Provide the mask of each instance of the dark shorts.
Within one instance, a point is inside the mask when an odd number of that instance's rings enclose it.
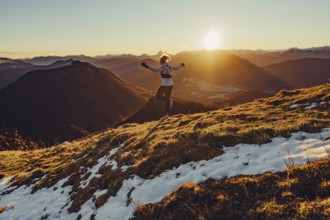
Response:
[[[157,98],[160,100],[164,101],[168,101],[170,98],[173,86],[162,86],[158,89],[157,94]]]
[[[173,86],[162,86],[158,89],[157,93],[157,97],[160,101],[161,100],[165,102],[165,114],[169,114],[170,106],[170,98]]]

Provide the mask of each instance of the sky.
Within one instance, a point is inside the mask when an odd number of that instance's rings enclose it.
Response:
[[[187,0],[61,0],[54,1],[47,0],[0,0],[0,57],[21,58],[51,55],[77,55],[82,54],[92,56],[110,54],[121,54],[125,53],[138,54],[155,54],[160,50],[172,53],[189,50],[199,50],[208,49],[203,41],[210,32],[217,34],[219,39],[216,49],[263,49],[267,50],[291,48],[295,47],[304,48],[330,45],[330,30],[329,26],[330,18],[330,1],[326,0]]]

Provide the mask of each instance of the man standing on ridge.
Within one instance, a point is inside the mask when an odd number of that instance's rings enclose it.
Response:
[[[147,65],[146,63],[142,62],[141,65],[151,71],[156,72],[160,72],[162,80],[162,83],[159,89],[158,89],[156,97],[160,100],[164,101],[165,103],[165,114],[164,118],[168,118],[169,116],[169,112],[173,105],[173,99],[170,99],[171,94],[173,86],[172,75],[172,70],[178,70],[185,66],[185,64],[181,62],[181,65],[176,67],[175,66],[171,66],[167,63],[170,61],[170,57],[166,54],[161,56],[160,61],[161,66],[158,68],[153,68]]]

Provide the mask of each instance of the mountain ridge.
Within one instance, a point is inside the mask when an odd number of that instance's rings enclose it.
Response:
[[[138,89],[125,83],[116,76],[104,69],[97,68],[90,64],[78,61],[74,61],[68,65],[56,69],[36,70],[29,72],[16,81],[0,91],[0,102],[4,106],[1,110],[1,127],[17,130],[26,138],[33,138],[44,141],[46,146],[53,144],[57,141],[69,140],[110,126],[124,117],[131,114],[144,105],[146,97],[142,97]],[[125,99],[125,103],[121,102]]]
[[[299,88],[308,87],[319,85],[325,83],[330,82],[330,77],[329,73],[330,67],[330,59],[312,58],[303,58],[301,59],[285,61],[280,63],[270,65],[263,68],[273,75],[289,83],[295,88]]]

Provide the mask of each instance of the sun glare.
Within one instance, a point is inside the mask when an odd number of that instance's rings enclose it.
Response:
[[[218,49],[218,48],[220,44],[220,36],[217,32],[211,31],[209,32],[204,36],[203,41],[204,48],[208,50],[213,50]]]

